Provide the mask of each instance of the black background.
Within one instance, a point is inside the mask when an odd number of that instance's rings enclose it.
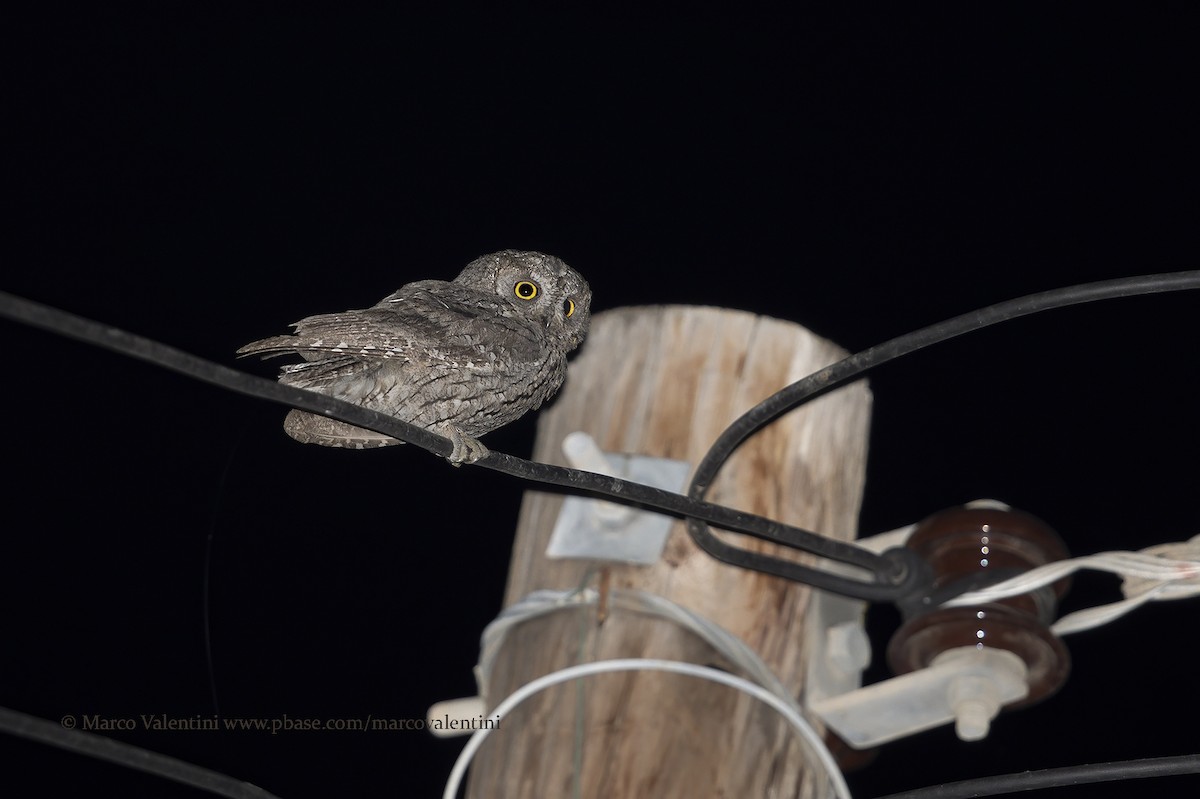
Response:
[[[233,365],[235,348],[312,313],[367,306],[410,279],[450,278],[472,257],[511,246],[558,254],[590,279],[596,310],[645,303],[694,303],[745,309],[799,322],[853,350],[992,302],[1072,283],[1194,267],[1197,239],[1196,13],[1183,7],[942,9],[935,12],[794,10],[784,14],[695,5],[672,12],[588,15],[554,8],[447,12],[172,2],[44,11],[7,24],[5,251],[1,288]],[[300,446],[280,432],[283,409],[4,321],[3,635],[0,704],[44,717],[211,716],[214,698],[205,658],[208,627],[220,713],[228,717],[422,717],[432,701],[473,693],[479,631],[498,613],[522,485],[483,469],[455,469],[413,447],[358,453]],[[1100,303],[1008,323],[902,360],[872,374],[875,411],[862,531],[876,533],[979,496],[997,497],[1045,518],[1078,554],[1181,540],[1197,534],[1197,295],[1185,293]],[[1107,627],[1069,637],[1075,674],[1057,698],[1001,718],[986,743],[960,744],[946,728],[888,746],[852,783],[856,797],[1005,771],[1196,751],[1195,601],[1153,605]],[[282,796],[437,795],[463,740],[439,741],[422,732],[135,733],[114,735],[247,780]],[[114,790],[133,796],[201,795],[151,777],[7,737],[0,741],[0,779],[31,796]],[[1042,796],[1192,795],[1195,780],[1178,778],[1144,784],[1047,792]],[[1081,576],[1065,610],[1120,598],[1115,577]],[[528,455],[533,417],[487,437],[492,449]],[[881,650],[896,618],[884,608],[870,617]]]

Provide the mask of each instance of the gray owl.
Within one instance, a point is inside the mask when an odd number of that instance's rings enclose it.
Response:
[[[371,308],[308,317],[293,325],[296,334],[275,336],[239,348],[238,355],[299,353],[305,362],[283,366],[279,380],[283,384],[325,394],[402,419],[449,438],[454,444],[451,463],[474,462],[489,452],[477,437],[515,420],[553,396],[565,379],[567,354],[582,344],[589,327],[591,291],[585,279],[559,259],[536,252],[505,250],[472,261],[453,281],[427,280],[406,284]],[[299,442],[360,449],[402,443],[394,438],[304,411],[291,410],[284,421],[285,431]]]

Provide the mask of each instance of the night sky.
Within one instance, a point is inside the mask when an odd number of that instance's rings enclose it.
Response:
[[[795,321],[853,351],[1005,298],[1081,282],[1195,268],[1197,247],[1196,10],[945,7],[935,12],[792,10],[785,15],[701,6],[623,16],[551,9],[514,11],[300,10],[290,3],[168,3],[90,4],[6,23],[4,250],[0,289],[155,339],[208,359],[270,377],[274,365],[235,361],[234,350],[310,314],[368,306],[409,280],[453,277],[470,259],[502,248],[535,249],[561,256],[591,281],[594,311],[659,302],[724,306]],[[434,701],[473,694],[479,634],[500,608],[522,483],[479,468],[454,469],[415,446],[363,452],[300,446],[281,432],[282,408],[3,320],[5,450],[0,705],[46,718],[172,716],[421,718]],[[903,359],[872,373],[875,408],[862,532],[881,532],[977,497],[997,497],[1048,521],[1076,555],[1181,540],[1200,533],[1196,483],[1199,294],[1193,292],[1104,302],[1010,322]],[[1068,637],[1075,673],[1056,698],[1000,718],[986,743],[961,744],[948,727],[888,746],[850,782],[856,797],[1009,771],[1196,751],[1196,600],[1154,604],[1106,627]],[[438,740],[422,732],[158,732],[137,730],[113,736],[232,775],[282,796],[437,796],[465,739]],[[128,796],[203,796],[199,791],[22,740],[0,737],[0,788],[33,797],[116,791]],[[1195,777],[1045,793],[1037,796],[1194,796]],[[1063,610],[1119,599],[1116,577],[1082,574]],[[486,437],[490,448],[526,457],[532,449],[534,416]],[[879,653],[898,618],[882,607],[869,617]]]

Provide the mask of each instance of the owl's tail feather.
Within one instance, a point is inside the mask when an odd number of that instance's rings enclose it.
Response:
[[[266,357],[270,357],[297,352],[298,338],[292,335],[279,335],[248,343],[236,351],[237,356],[244,357],[257,354]]]

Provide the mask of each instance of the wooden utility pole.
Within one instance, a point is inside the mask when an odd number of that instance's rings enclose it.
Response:
[[[803,745],[772,709],[732,689],[684,676],[649,671],[601,675],[551,688],[507,716],[474,760],[468,796],[486,799],[565,797],[816,797]],[[843,350],[792,323],[722,309],[672,306],[619,309],[595,315],[589,340],[571,366],[562,395],[540,417],[534,459],[565,465],[560,443],[569,432],[588,432],[605,451],[672,458],[695,464],[718,434],[736,417],[778,389],[844,356]],[[506,606],[539,589],[604,588],[613,592],[639,591],[665,598],[723,627],[755,650],[794,696],[802,695],[808,651],[803,618],[812,592],[799,584],[721,564],[694,546],[680,521],[674,523],[662,558],[651,567],[546,558],[545,552],[563,496],[531,491],[525,495],[510,570]],[[724,467],[707,499],[844,539],[853,538],[863,489],[871,397],[861,382],[825,396],[784,417],[744,444]],[[572,606],[524,622],[506,637],[485,678],[484,695],[490,709],[529,680],[576,663],[613,658],[659,657],[739,671],[701,638],[666,619],[593,606]],[[777,546],[718,530],[720,536],[754,550],[795,558]]]

